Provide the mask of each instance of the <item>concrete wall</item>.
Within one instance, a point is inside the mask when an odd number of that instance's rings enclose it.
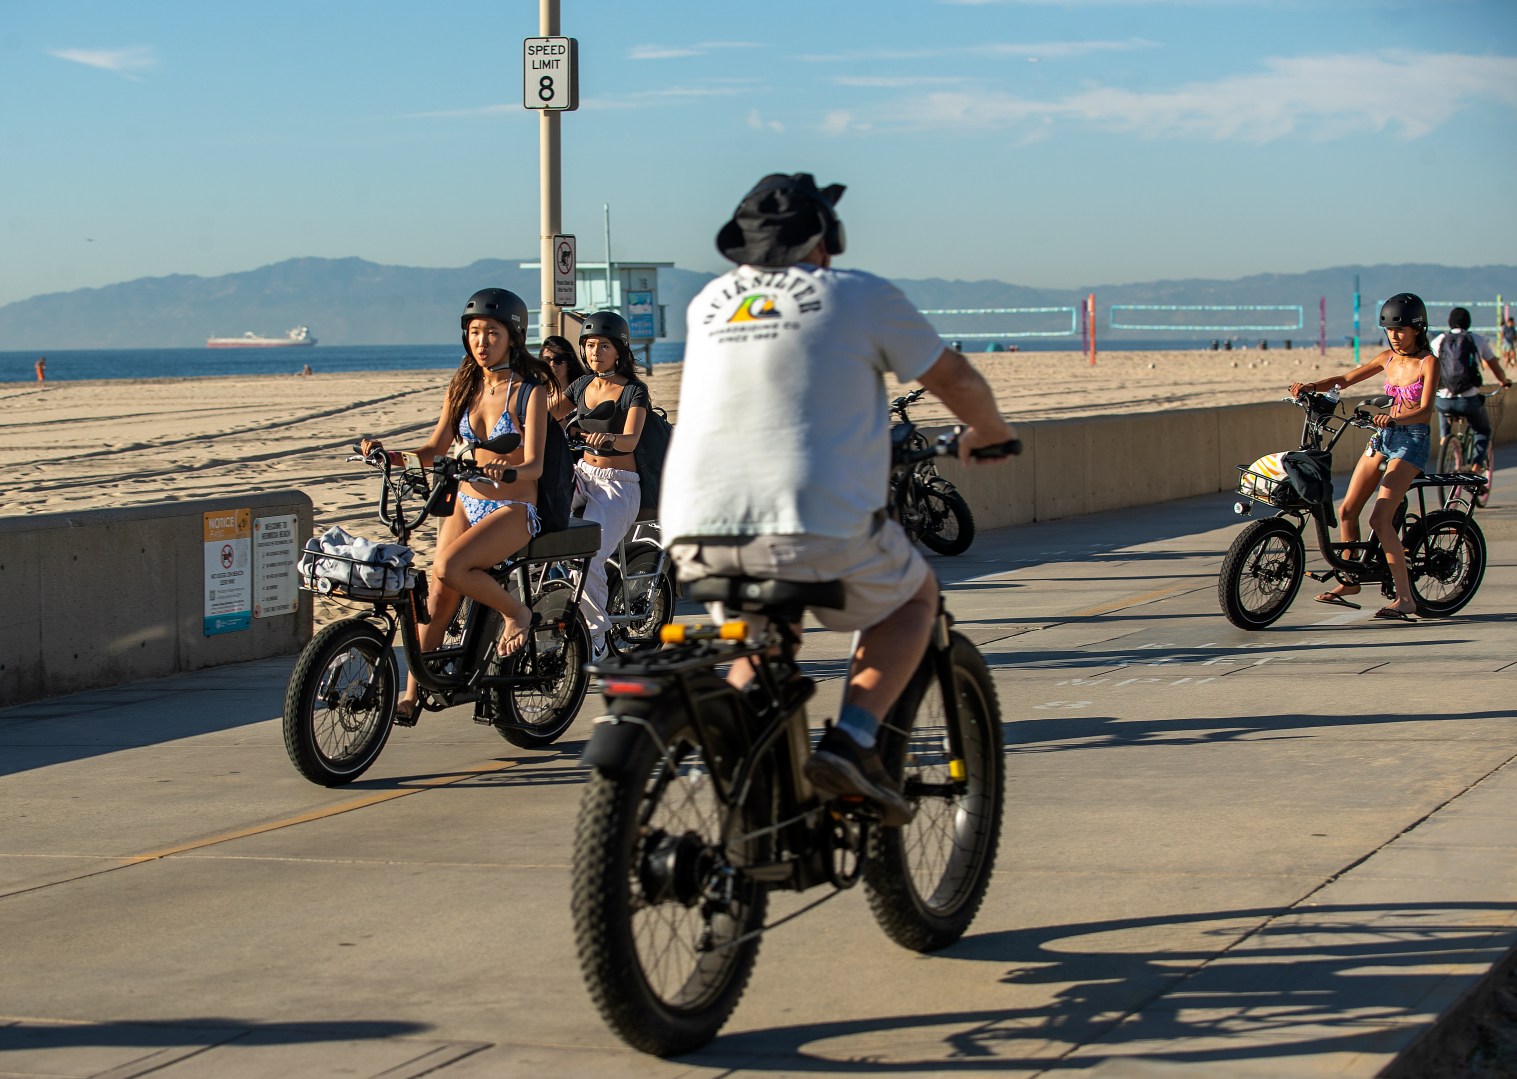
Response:
[[[205,583],[203,513],[231,508],[250,508],[253,518],[293,514],[298,518],[297,538],[311,535],[314,514],[309,496],[294,490],[217,499],[0,519],[0,706],[218,665],[294,653],[311,637],[311,595],[301,592],[295,613],[253,620],[250,629],[204,635]]]
[[[1249,464],[1265,454],[1299,447],[1303,413],[1293,405],[1283,402],[1018,424],[1024,454],[1002,463],[965,468],[953,460],[940,459],[940,472],[959,489],[971,506],[978,527],[988,529],[1118,509],[1234,489],[1238,480],[1237,466]],[[1334,467],[1341,477],[1351,472],[1370,435],[1350,428],[1334,450]],[[1494,436],[1498,443],[1517,437],[1517,409],[1505,410]],[[922,428],[930,437],[947,428]],[[1344,482],[1335,485],[1341,498]]]

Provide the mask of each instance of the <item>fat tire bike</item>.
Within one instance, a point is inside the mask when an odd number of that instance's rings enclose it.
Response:
[[[534,620],[523,647],[502,662],[493,647],[503,625],[499,613],[466,597],[452,617],[440,648],[422,652],[418,627],[428,623],[426,572],[319,551],[300,564],[301,588],[370,607],[367,611],[329,624],[316,634],[298,656],[286,690],[282,726],[285,749],[297,771],[313,783],[334,787],[358,779],[377,759],[394,726],[414,726],[422,713],[472,701],[475,721],[492,727],[509,743],[528,750],[550,746],[573,724],[588,687],[589,634],[578,606],[582,588],[569,581],[544,581],[542,571],[553,562],[585,566],[599,548],[599,525],[573,521],[569,529],[541,534],[489,572],[532,610]],[[427,518],[451,514],[460,482],[489,478],[477,469],[470,448],[460,457],[438,456],[427,469],[414,454],[377,452],[349,458],[379,469],[381,490],[379,517],[402,546]],[[395,710],[403,682],[393,647],[397,632],[422,693],[413,716],[400,718]],[[520,441],[513,432],[480,444],[492,452],[510,452]],[[408,513],[407,503],[419,501],[420,508]]]
[[[583,760],[591,769],[578,816],[572,867],[573,923],[582,975],[604,1022],[627,1044],[659,1057],[687,1053],[708,1043],[730,1017],[748,985],[764,933],[862,882],[877,924],[902,947],[928,953],[950,945],[966,932],[985,897],[997,851],[1006,789],[1001,710],[988,668],[972,642],[956,631],[941,599],[927,652],[879,730],[881,759],[916,811],[906,826],[885,828],[875,807],[861,799],[825,799],[803,773],[812,746],[805,707],[815,688],[793,658],[800,642],[794,628],[807,608],[841,605],[841,582],[800,583],[737,577],[704,579],[687,585],[687,596],[761,618],[761,631],[740,620],[716,626],[667,625],[659,652],[612,660],[591,667],[610,712],[597,721]],[[828,889],[820,898],[775,921],[767,920],[770,891]],[[743,657],[755,661],[756,677],[739,691],[717,669]],[[912,452],[952,453],[952,437]],[[984,450],[984,456],[1000,456],[1021,449],[1017,442]]]
[[[1260,471],[1267,457],[1241,467],[1234,512],[1247,517],[1256,503],[1274,508],[1274,515],[1252,522],[1237,535],[1224,558],[1218,580],[1218,601],[1229,622],[1241,629],[1260,630],[1270,626],[1284,614],[1297,595],[1303,578],[1352,584],[1378,584],[1387,600],[1394,598],[1394,582],[1378,538],[1349,542],[1332,540],[1329,530],[1337,522],[1330,489],[1322,500],[1307,501],[1287,478]],[[1486,540],[1474,517],[1478,493],[1485,489],[1486,478],[1471,472],[1425,473],[1413,481],[1393,520],[1403,543],[1417,614],[1428,618],[1452,616],[1473,598],[1483,578],[1487,560]],[[1340,416],[1336,397],[1305,391],[1291,402],[1305,411],[1300,449],[1324,453],[1329,464],[1334,446],[1350,427],[1376,431],[1369,408],[1385,408],[1392,401],[1386,396],[1374,396]],[[1307,574],[1304,535],[1308,520],[1314,523],[1317,550],[1330,568]]]
[[[972,511],[965,499],[950,482],[939,474],[934,456],[908,461],[896,458],[890,477],[890,495],[893,514],[911,539],[942,555],[959,555],[968,550],[975,536],[975,524]],[[928,439],[909,418],[907,409],[927,392],[920,388],[891,402],[890,409],[894,421],[891,428],[892,445],[919,452],[928,446]]]

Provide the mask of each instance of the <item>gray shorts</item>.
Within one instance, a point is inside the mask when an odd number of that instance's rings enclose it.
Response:
[[[845,632],[867,629],[894,612],[916,593],[931,570],[896,522],[885,518],[872,533],[848,539],[811,535],[765,535],[753,537],[708,538],[695,542],[678,542],[669,549],[681,580],[690,581],[710,576],[744,576],[811,583],[832,580],[844,582],[845,608],[838,610],[815,608],[811,612],[826,629]]]

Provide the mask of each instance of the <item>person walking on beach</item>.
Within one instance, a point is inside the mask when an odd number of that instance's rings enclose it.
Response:
[[[1440,430],[1440,442],[1448,439],[1452,415],[1462,416],[1474,431],[1473,460],[1465,463],[1476,473],[1483,474],[1486,470],[1492,427],[1481,388],[1480,364],[1483,360],[1503,388],[1510,387],[1511,383],[1487,340],[1481,335],[1471,332],[1471,312],[1463,307],[1454,307],[1448,314],[1449,331],[1431,340],[1430,348],[1439,359],[1441,382],[1435,401]]]
[[[902,529],[885,511],[891,458],[885,374],[921,383],[968,425],[960,437],[960,454],[1014,439],[985,380],[959,352],[945,348],[937,332],[893,284],[867,272],[832,268],[844,248],[844,229],[834,209],[844,187],[818,188],[811,173],[767,175],[749,192],[717,235],[716,248],[737,267],[709,283],[690,303],[679,416],[664,468],[659,517],[682,578],[741,575],[802,581],[841,580],[846,607],[814,612],[825,628],[860,632],[840,719],[826,731],[805,767],[809,779],[826,795],[855,795],[876,803],[890,827],[907,823],[915,811],[883,766],[876,743],[877,729],[923,657],[938,607],[937,581]],[[752,679],[752,665],[739,660],[728,675],[739,686]]]
[[[504,623],[495,654],[503,661],[524,645],[532,613],[486,571],[522,548],[540,529],[536,501],[548,422],[546,387],[552,377],[547,367],[525,349],[528,309],[521,297],[503,288],[486,288],[469,297],[460,319],[465,353],[446,390],[438,421],[426,443],[414,451],[427,467],[458,438],[475,449],[475,459],[494,482],[476,481],[461,485],[453,514],[441,522],[433,565],[434,584],[428,602],[430,622],[421,629],[421,650],[438,649],[463,595],[500,612]],[[413,675],[408,675],[405,694],[397,703],[397,714],[404,719],[416,715],[420,690]],[[521,446],[507,455],[482,449],[481,443],[513,431],[521,436]],[[524,427],[519,425],[513,403],[527,386]],[[365,455],[384,446],[379,438],[361,439],[360,449]],[[504,476],[514,470],[515,479],[505,483]]]
[[[36,379],[40,382],[45,382],[46,361],[46,357],[44,356],[38,359],[35,364]]]
[[[1340,533],[1342,542],[1358,542],[1360,535],[1359,517],[1372,494],[1376,495],[1368,523],[1380,542],[1395,584],[1395,602],[1376,611],[1375,618],[1408,621],[1416,610],[1403,547],[1393,519],[1412,481],[1425,469],[1431,450],[1430,424],[1438,381],[1438,363],[1427,338],[1427,317],[1424,302],[1412,293],[1401,293],[1383,303],[1378,324],[1385,329],[1390,346],[1352,371],[1315,382],[1290,384],[1289,391],[1294,398],[1304,390],[1319,393],[1329,386],[1342,388],[1384,373],[1384,392],[1395,401],[1389,413],[1378,413],[1371,419],[1377,430],[1356,466],[1340,508]],[[1317,602],[1356,608],[1360,606],[1345,598],[1361,591],[1358,583],[1344,582],[1314,597]]]
[[[1502,326],[1501,331],[1501,343],[1502,358],[1509,363],[1517,363],[1517,325],[1514,321],[1513,317],[1509,315]]]
[[[638,377],[630,342],[630,329],[625,319],[614,310],[593,313],[583,324],[580,343],[589,372],[569,384],[565,392],[575,410],[575,419],[589,447],[575,467],[574,505],[585,519],[601,525],[601,547],[588,567],[581,607],[591,634],[593,658],[601,659],[607,650],[606,634],[611,626],[607,612],[608,586],[606,561],[635,522],[641,506],[641,484],[633,456],[651,405],[646,384]]]

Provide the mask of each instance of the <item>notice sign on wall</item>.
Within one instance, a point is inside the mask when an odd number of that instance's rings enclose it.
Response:
[[[250,509],[229,509],[204,513],[203,520],[205,563],[205,583],[204,632],[206,636],[250,628],[252,615],[251,514]]]
[[[297,557],[296,536],[297,523],[294,514],[284,516],[255,518],[252,523],[253,567],[253,617],[262,618],[291,613],[297,609],[298,590],[295,566]]]

